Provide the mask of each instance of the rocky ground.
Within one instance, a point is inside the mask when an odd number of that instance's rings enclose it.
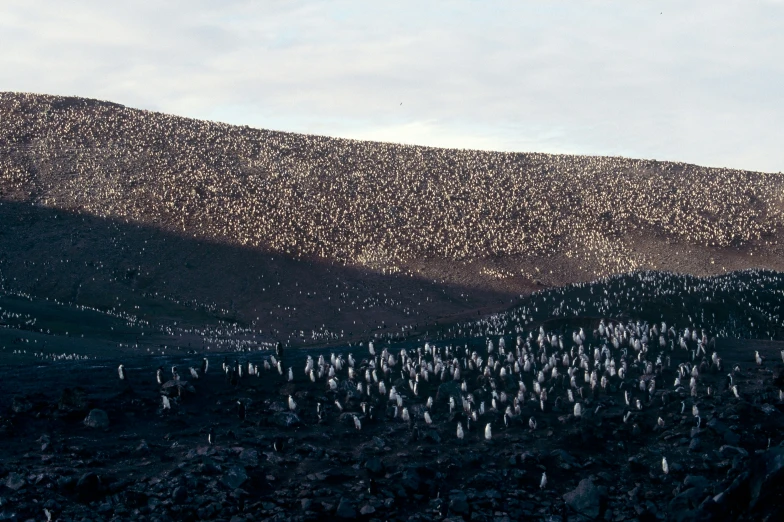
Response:
[[[283,362],[295,370],[293,383],[273,369],[229,384],[221,370],[223,355],[209,354],[210,368],[199,380],[187,379],[196,392],[171,393],[171,409],[163,409],[155,368],[177,365],[185,381],[188,367],[201,365],[201,354],[165,358],[129,357],[124,360],[72,361],[0,368],[0,520],[314,520],[318,519],[413,520],[781,520],[781,486],[784,479],[784,407],[777,391],[782,385],[781,342],[718,341],[724,363],[743,392],[737,397],[728,389],[726,372],[703,374],[703,384],[716,389],[712,397],[700,397],[701,425],[681,402],[690,398],[673,393],[669,404],[651,405],[625,423],[626,406],[610,391],[584,400],[585,413],[579,420],[568,410],[522,411],[538,417],[537,429],[515,420],[509,427],[492,411],[461,442],[454,433],[461,414],[449,413],[448,400],[461,392],[454,381],[429,383],[415,398],[404,381],[391,379],[405,397],[413,420],[391,419],[382,403],[375,421],[362,414],[347,379],[333,392],[322,382],[312,383],[304,374],[305,352],[288,351]],[[359,367],[369,354],[366,345],[332,349],[338,354],[353,353]],[[669,368],[660,369],[662,382],[675,378],[675,366],[689,356],[675,351]],[[271,352],[258,351],[239,358],[262,366]],[[431,426],[422,420],[427,396],[434,397]],[[481,428],[486,420],[493,425],[493,440],[487,441]],[[127,367],[127,381],[118,380],[117,364]],[[240,420],[237,400],[246,404],[246,419]],[[754,349],[766,357],[762,365],[754,364]],[[327,405],[322,420],[317,417],[317,402]],[[298,404],[292,413],[286,403],[290,394]],[[354,415],[363,420],[361,430],[354,429]],[[669,472],[663,473],[661,457],[667,457]],[[339,412],[333,400],[342,401],[346,412]]]

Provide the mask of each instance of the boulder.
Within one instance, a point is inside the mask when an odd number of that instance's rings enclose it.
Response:
[[[563,495],[563,498],[567,506],[577,513],[591,519],[596,519],[603,513],[606,507],[607,492],[605,488],[596,486],[590,478],[582,479],[575,489]]]
[[[241,452],[239,457],[241,462],[245,465],[251,467],[257,467],[259,462],[258,457],[258,451],[254,449],[243,449]]]
[[[353,519],[357,518],[357,513],[353,505],[348,499],[342,498],[339,503],[337,508],[336,515],[339,518],[349,519]]]
[[[233,490],[238,488],[249,479],[244,467],[237,465],[230,467],[220,480],[228,487]]]
[[[89,427],[99,429],[106,429],[109,425],[109,421],[108,414],[104,410],[98,409],[94,409],[89,412],[88,416],[84,419],[84,424]]]
[[[459,490],[453,490],[450,492],[450,496],[449,507],[450,513],[461,515],[468,514],[469,510],[469,506],[466,495],[463,491]]]
[[[5,482],[5,486],[12,490],[17,491],[26,485],[26,481],[24,476],[16,472],[12,472],[8,474]]]
[[[776,512],[784,515],[784,508],[779,501],[778,497],[784,485],[784,447],[775,447],[753,457],[750,466],[750,482],[749,486],[750,498],[749,506],[753,512],[758,511],[764,511],[769,515],[769,509],[775,506]],[[780,518],[775,516],[769,520]]]

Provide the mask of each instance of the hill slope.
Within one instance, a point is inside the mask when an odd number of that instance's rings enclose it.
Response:
[[[537,284],[560,285],[638,269],[655,269],[706,275],[751,267],[784,270],[784,179],[781,175],[699,167],[685,164],[615,158],[463,151],[354,141],[269,131],[187,119],[92,100],[5,92],[0,95],[0,193],[6,212],[74,216],[101,220],[106,226],[145,230],[185,242],[242,252],[245,260],[226,268],[218,258],[203,259],[200,279],[213,278],[211,290],[190,290],[204,287],[186,271],[186,247],[133,261],[101,253],[115,248],[118,235],[107,232],[89,246],[92,260],[116,276],[143,262],[168,264],[167,276],[152,274],[147,286],[175,285],[182,301],[197,299],[223,309],[235,308],[238,317],[251,321],[260,305],[269,302],[259,285],[235,283],[269,253],[313,267],[355,270],[359,282],[371,271],[408,295],[414,308],[421,307],[427,317],[447,316],[493,304],[536,288]],[[27,225],[0,234],[0,269],[7,285],[22,291],[47,288],[61,298],[74,293],[70,279],[84,283],[95,276],[82,265],[47,275],[19,260],[18,244],[35,241],[41,231]],[[144,252],[145,236],[134,237],[125,252]],[[380,295],[378,289],[356,294],[360,302]],[[79,217],[69,224],[78,237],[94,233],[79,229]],[[422,282],[436,285],[433,297],[421,294]],[[443,314],[439,295],[456,304]],[[335,324],[350,324],[351,317],[340,315]],[[40,255],[59,257],[59,250]],[[332,285],[317,278],[313,285]]]

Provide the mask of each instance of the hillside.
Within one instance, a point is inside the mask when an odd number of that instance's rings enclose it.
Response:
[[[502,307],[536,288],[586,281],[632,270],[656,269],[704,276],[753,267],[784,270],[784,178],[780,175],[633,159],[452,150],[357,141],[284,133],[189,119],[127,108],[110,102],[2,92],[0,102],[0,272],[5,289],[101,306],[115,301],[137,307],[140,293],[159,302],[161,295],[249,323],[275,317],[275,310],[297,307],[297,313],[280,313],[267,333],[322,329],[349,331],[360,312],[366,315],[355,329],[364,333],[395,323],[426,323]]]

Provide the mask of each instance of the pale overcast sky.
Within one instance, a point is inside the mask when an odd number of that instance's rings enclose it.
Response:
[[[133,107],[262,128],[363,139],[460,148],[627,156],[776,172],[784,170],[784,1],[630,1],[617,2],[561,1],[409,1],[235,0],[77,1],[3,0],[0,4],[0,90],[83,96],[109,100]]]

